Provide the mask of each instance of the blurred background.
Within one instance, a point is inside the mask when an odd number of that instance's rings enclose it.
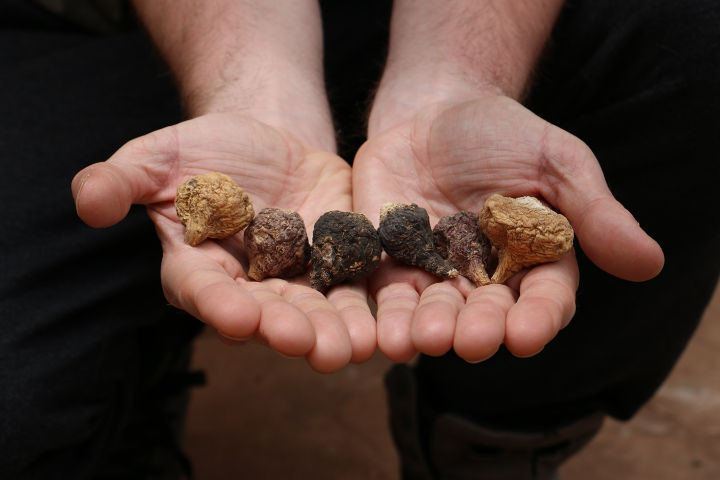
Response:
[[[323,375],[314,373],[303,360],[288,360],[264,347],[252,345],[230,347],[220,343],[212,331],[206,330],[197,341],[192,368],[206,371],[207,385],[193,390],[185,437],[185,448],[193,462],[197,480],[226,480],[230,478],[343,480],[398,479],[398,461],[387,426],[387,411],[382,380],[390,362],[379,353],[370,361],[361,365],[352,365],[335,374]],[[607,420],[600,434],[562,469],[562,480],[720,480],[720,292],[718,288],[691,342],[669,378],[656,395],[631,422]]]

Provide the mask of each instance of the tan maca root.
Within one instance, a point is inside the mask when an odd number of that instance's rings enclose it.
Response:
[[[498,265],[491,279],[492,283],[503,283],[514,274],[527,267],[557,260],[573,247],[574,232],[566,217],[546,207],[537,199],[533,197],[510,198],[495,194],[488,198],[479,217],[479,225],[492,244],[498,251]]]
[[[180,220],[185,227],[185,242],[193,247],[208,238],[220,239],[233,235],[247,226],[254,217],[254,209],[249,197],[230,177],[224,174],[214,172],[193,177],[178,186],[175,202],[176,210]]]

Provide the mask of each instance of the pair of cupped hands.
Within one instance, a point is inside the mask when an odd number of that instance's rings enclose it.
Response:
[[[378,348],[394,362],[409,361],[417,352],[435,356],[452,351],[470,363],[490,358],[502,344],[515,356],[526,357],[539,353],[573,317],[579,278],[577,262],[572,251],[557,262],[537,266],[515,276],[508,284],[476,287],[464,278],[442,281],[417,268],[403,266],[386,257],[367,281],[333,287],[324,295],[310,288],[307,278],[248,280],[242,234],[220,241],[208,240],[193,248],[183,242],[184,229],[176,215],[174,201],[177,186],[191,176],[218,170],[231,176],[249,195],[257,211],[269,206],[298,211],[311,234],[314,221],[327,210],[362,211],[377,227],[381,205],[386,202],[415,203],[428,211],[432,225],[441,217],[461,210],[480,211],[485,199],[494,192],[513,197],[528,195],[539,197],[568,217],[584,252],[599,268],[630,281],[651,279],[663,268],[662,249],[639,226],[630,213],[612,196],[595,156],[581,140],[539,118],[516,101],[498,94],[481,98],[429,105],[407,120],[370,136],[355,156],[352,168],[336,154],[306,145],[290,132],[238,113],[219,113],[200,116],[129,141],[106,161],[89,166],[78,173],[71,184],[79,217],[93,227],[107,227],[122,220],[132,204],[145,204],[163,248],[161,282],[168,301],[211,326],[230,342],[258,341],[289,357],[305,357],[312,368],[325,373],[369,359]]]

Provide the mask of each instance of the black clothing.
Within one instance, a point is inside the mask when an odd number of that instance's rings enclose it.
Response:
[[[124,221],[110,229],[91,230],[76,215],[69,183],[79,168],[106,159],[127,140],[181,120],[179,105],[170,78],[139,30],[114,36],[99,36],[82,31],[24,0],[0,2],[0,162],[4,176],[0,199],[4,206],[0,244],[0,478],[98,478],[101,472],[108,478],[146,478],[135,473],[148,470],[157,457],[168,457],[181,469],[186,467],[177,455],[177,417],[182,417],[189,344],[200,322],[169,307],[162,293],[159,277],[161,251],[154,229],[142,207],[135,207]]]
[[[575,320],[535,358],[517,359],[503,349],[484,363],[469,365],[451,353],[440,358],[422,357],[415,368],[397,367],[387,378],[393,425],[407,479],[488,471],[494,453],[526,463],[511,478],[546,478],[565,456],[591,438],[604,414],[627,419],[656,391],[688,341],[715,286],[720,265],[718,221],[698,206],[712,204],[718,173],[720,97],[720,6],[715,0],[614,2],[610,0],[569,1],[554,31],[526,104],[542,117],[585,140],[597,156],[613,193],[664,248],[667,266],[657,279],[639,284],[619,280],[597,269],[579,252],[581,280]],[[106,158],[128,140],[182,119],[176,92],[147,38],[136,28],[110,35],[92,33],[24,0],[0,0],[0,154],[5,186],[0,191],[3,232],[0,248],[0,478],[100,478],[162,478],[150,465],[165,464],[168,479],[188,466],[160,446],[176,447],[190,342],[201,323],[169,307],[162,296],[159,277],[160,250],[152,225],[141,208],[134,208],[124,222],[103,231],[86,227],[76,216],[69,188],[73,175],[83,167]],[[349,160],[364,139],[364,112],[383,65],[391,2],[349,2],[323,1],[327,81],[343,157]]]
[[[491,428],[497,434],[555,435],[563,426],[584,425],[583,439],[598,413],[628,420],[653,394],[670,371],[696,327],[717,282],[720,265],[720,220],[715,210],[704,210],[700,205],[712,205],[720,176],[718,121],[720,117],[720,5],[716,1],[569,1],[555,28],[526,104],[536,114],[583,139],[597,156],[613,194],[664,249],[666,264],[661,274],[650,282],[634,283],[620,280],[596,268],[578,248],[580,279],[575,319],[537,356],[519,360],[504,349],[482,364],[470,365],[451,353],[439,358],[422,356],[415,370],[405,373],[401,367],[388,378],[394,430],[397,442],[407,447],[402,461],[408,478],[431,478],[428,472],[456,475],[451,478],[537,480],[551,476],[548,457],[559,463],[576,447],[561,437],[554,446],[539,440],[534,450],[526,445],[511,447],[482,431]],[[505,476],[482,476],[488,451],[496,458],[525,454],[526,467],[505,470]],[[459,434],[467,444],[465,455],[451,457],[433,447],[456,440]],[[409,447],[407,417],[403,428],[397,425],[414,408],[418,440]],[[445,427],[456,416],[476,425],[474,433]],[[414,391],[413,406],[393,393],[393,380],[399,392]],[[426,459],[425,474],[418,474],[412,451]],[[476,472],[466,477],[457,472]]]

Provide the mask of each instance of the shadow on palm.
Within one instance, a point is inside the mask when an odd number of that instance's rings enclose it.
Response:
[[[662,254],[655,242],[642,232],[629,214],[610,194],[599,165],[592,153],[580,140],[540,119],[515,101],[505,97],[489,96],[464,103],[433,105],[422,110],[412,119],[370,139],[357,154],[354,166],[353,187],[354,205],[377,223],[381,204],[387,201],[414,203],[428,210],[432,226],[443,216],[462,210],[480,211],[485,199],[494,192],[514,197],[527,195],[539,197],[565,214],[573,225],[581,243],[592,260],[610,273],[633,280],[647,279],[657,274],[662,264]],[[467,361],[478,361],[488,358],[503,344],[518,357],[537,354],[572,318],[575,308],[574,296],[579,280],[575,255],[566,255],[561,261],[532,268],[508,282],[512,286],[496,285],[474,288],[464,280],[436,281],[423,272],[402,267],[387,261],[370,281],[370,290],[378,302],[378,346],[392,359],[405,362],[417,352],[440,356],[452,349]],[[619,264],[632,256],[635,270]]]
[[[224,336],[235,339],[255,338],[287,356],[306,356],[312,367],[321,371],[337,370],[349,361],[362,361],[371,355],[375,344],[374,322],[367,307],[364,289],[357,286],[337,287],[325,296],[310,288],[305,277],[289,280],[273,279],[257,282],[248,280],[245,271],[247,265],[242,240],[242,232],[222,241],[206,241],[194,248],[183,242],[183,228],[175,213],[174,198],[177,186],[191,176],[214,171],[226,173],[248,192],[256,211],[269,206],[296,211],[302,216],[311,235],[313,222],[328,209],[351,210],[350,167],[333,153],[309,150],[291,135],[251,119],[228,114],[217,114],[198,118],[169,127],[131,141],[115,153],[108,161],[93,165],[81,171],[72,183],[79,216],[92,226],[109,226],[121,220],[133,202],[145,204],[154,223],[163,248],[162,277],[163,288],[169,301],[216,328]]]

